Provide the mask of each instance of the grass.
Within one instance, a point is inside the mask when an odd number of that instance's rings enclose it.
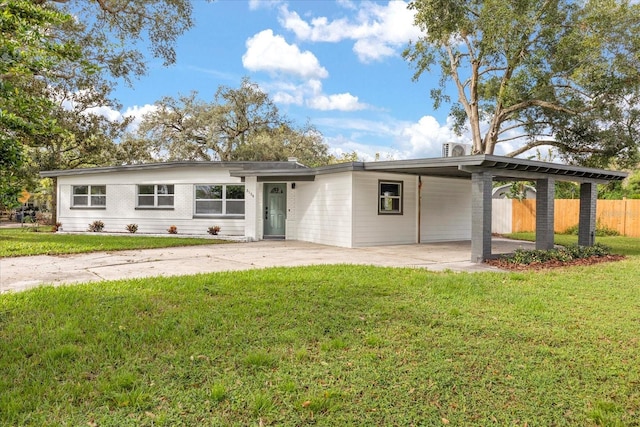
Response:
[[[531,273],[435,273],[422,270],[345,266],[322,266],[110,282],[54,288],[43,287],[20,293],[0,295],[0,426],[94,425],[103,426],[399,425],[640,426],[640,316],[639,258],[633,255],[623,262]]]
[[[53,255],[102,251],[108,251],[159,248],[181,246],[205,245],[227,243],[223,240],[198,238],[158,237],[125,234],[119,235],[62,234],[45,231],[35,232],[19,228],[0,229],[0,257],[6,257],[40,255]]]

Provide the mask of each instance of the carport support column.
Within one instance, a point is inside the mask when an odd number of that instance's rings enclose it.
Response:
[[[536,182],[536,249],[541,250],[548,250],[554,248],[554,219],[555,179],[538,179]]]
[[[471,195],[472,199],[471,258],[472,262],[480,263],[491,257],[492,252],[491,243],[492,211],[492,180],[493,176],[487,172],[472,172],[472,190]]]
[[[593,246],[595,240],[596,220],[597,187],[596,183],[590,182],[581,183],[580,190],[580,206],[579,215],[578,238],[578,244],[581,246]]]

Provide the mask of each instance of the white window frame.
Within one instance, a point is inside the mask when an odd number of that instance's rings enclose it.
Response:
[[[166,209],[170,210],[174,209],[175,201],[175,184],[138,184],[136,188],[136,209]],[[140,204],[140,196],[149,198],[153,196],[153,205],[147,204]],[[153,186],[153,194],[149,193],[140,193],[140,187],[149,187]],[[159,198],[171,198],[171,204],[159,204]],[[162,187],[166,187],[168,192],[170,188],[172,193],[162,193],[157,190]]]
[[[71,208],[78,209],[106,209],[107,187],[106,185],[71,185]],[[87,187],[87,194],[75,194],[76,189],[81,187]],[[76,198],[86,198],[86,204],[77,204]],[[103,192],[95,195],[93,190],[98,188],[102,188],[105,190]],[[104,204],[94,203],[94,197],[104,200]]]
[[[244,208],[246,208],[246,200],[244,197],[246,186],[242,183],[230,183],[224,184],[217,183],[213,184],[194,184],[194,208],[193,212],[195,217],[212,217],[241,218],[245,218]],[[221,187],[221,191],[222,199],[210,199],[198,198],[197,194],[198,192],[198,187]],[[221,213],[203,212],[198,212],[198,202],[211,202],[213,201],[217,201],[221,202]],[[227,199],[227,188],[228,186],[242,187],[243,199]],[[228,201],[235,202],[243,202],[243,213],[228,213],[227,203]]]
[[[383,180],[378,180],[378,215],[403,215],[403,181]],[[383,186],[397,186],[396,194],[391,195],[389,191],[384,191]]]

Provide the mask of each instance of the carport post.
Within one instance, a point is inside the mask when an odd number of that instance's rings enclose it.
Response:
[[[492,186],[493,176],[487,172],[472,172],[472,189],[471,193],[472,201],[471,254],[471,262],[481,263],[486,259],[490,258],[492,253],[491,240],[492,216]]]
[[[541,250],[548,250],[554,248],[554,220],[555,186],[555,180],[551,178],[547,179],[538,179],[536,182],[536,249]]]
[[[578,238],[578,244],[581,246],[593,246],[595,240],[596,220],[597,187],[596,183],[590,182],[585,182],[580,184],[580,206],[579,215]]]

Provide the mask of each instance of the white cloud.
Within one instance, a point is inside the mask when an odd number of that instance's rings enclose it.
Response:
[[[155,105],[150,104],[146,104],[142,106],[137,106],[128,107],[121,116],[128,117],[133,117],[132,123],[128,126],[127,130],[130,132],[137,130],[144,116],[149,113],[155,112],[159,108]]]
[[[266,9],[273,8],[283,3],[283,0],[249,0],[249,9],[251,10]]]
[[[291,75],[306,79],[313,78],[324,78],[328,77],[328,73],[326,69],[320,65],[318,60],[312,52],[308,51],[301,52],[297,45],[288,44],[282,36],[274,35],[272,30],[268,29],[260,32],[247,40],[246,44],[247,50],[242,58],[243,66],[251,71],[262,71],[279,74],[280,73]]]
[[[444,126],[440,125],[434,117],[430,116],[423,116],[417,123],[409,124],[404,127],[400,133],[402,140],[401,144],[406,158],[436,157],[441,155],[442,144],[448,142],[467,142],[466,138],[457,136],[452,129],[452,123],[448,120]]]
[[[271,95],[275,103],[288,105],[291,104],[300,106],[304,105],[309,108],[322,111],[357,111],[371,108],[368,104],[360,102],[358,97],[348,93],[332,94],[328,95],[323,93],[322,82],[316,79],[311,79],[297,84],[281,82],[274,83],[265,86]]]
[[[359,102],[357,96],[354,96],[349,93],[343,93],[341,94],[335,94],[327,96],[323,95],[317,96],[308,100],[307,104],[310,108],[324,111],[329,110],[352,111],[365,109],[367,106]]]
[[[414,24],[414,12],[407,8],[407,3],[403,1],[389,1],[386,5],[373,2],[364,2],[358,3],[359,11],[355,17],[330,20],[326,17],[317,17],[305,22],[297,12],[289,10],[286,4],[280,7],[280,22],[283,27],[293,32],[300,40],[316,42],[339,42],[345,40],[355,40],[353,49],[360,61],[365,62],[377,61],[393,55],[410,40],[414,40],[421,36],[421,31]],[[347,9],[352,9],[352,2],[340,2]]]

